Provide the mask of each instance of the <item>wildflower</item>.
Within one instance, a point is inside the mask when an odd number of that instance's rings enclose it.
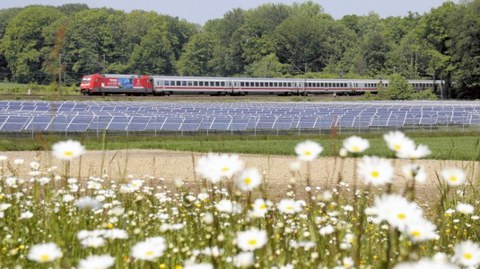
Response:
[[[427,259],[423,259],[417,262],[407,262],[398,264],[393,268],[396,269],[458,269],[458,267],[449,263],[438,262],[434,260]]]
[[[297,161],[290,163],[289,168],[290,171],[292,172],[296,172],[300,171],[301,167],[301,162]]]
[[[106,269],[114,265],[115,261],[114,258],[109,255],[93,255],[91,256],[90,256],[85,259],[80,260],[79,263],[78,268],[81,269],[93,269],[91,268],[100,269]]]
[[[336,231],[335,230],[333,226],[329,225],[325,226],[321,228],[320,227],[319,233],[322,235],[327,235],[331,234]]]
[[[309,140],[296,144],[295,150],[298,159],[304,161],[311,161],[318,157],[319,154],[323,151],[323,147],[319,144],[315,142]]]
[[[255,262],[255,258],[253,252],[242,252],[240,253],[234,257],[234,263],[235,267],[244,268],[248,268],[252,266]]]
[[[18,158],[14,160],[14,164],[18,166],[22,165],[24,163],[24,159]]]
[[[33,217],[33,213],[29,211],[25,211],[27,212],[22,212],[20,215],[20,219],[29,219]]]
[[[343,148],[352,153],[360,153],[364,151],[369,148],[369,141],[360,137],[356,136],[351,136],[343,141]]]
[[[236,214],[237,213],[241,213],[242,210],[241,205],[240,205],[235,202],[230,201],[232,200],[222,199],[218,203],[217,202],[215,206],[218,211],[225,213],[232,213]]]
[[[458,186],[463,184],[466,180],[466,176],[464,171],[460,169],[456,168],[447,168],[440,172],[442,178],[446,181],[448,185],[453,186]]]
[[[347,157],[348,153],[348,150],[342,147],[339,151],[339,156],[343,158],[346,157]]]
[[[255,187],[259,186],[262,180],[262,176],[257,169],[253,168],[249,169],[247,169],[241,172],[238,176],[236,181],[237,185],[237,187],[244,191],[250,191],[254,189]]]
[[[53,261],[62,257],[62,253],[60,249],[55,243],[43,243],[45,244],[40,244],[32,246],[28,254],[27,258],[30,260],[35,261],[39,263],[44,263]]]
[[[84,154],[85,150],[84,146],[82,146],[80,142],[71,140],[67,140],[69,141],[63,141],[55,143],[52,148],[53,152],[53,156],[61,160],[71,160]]]
[[[391,132],[384,134],[383,138],[387,144],[387,147],[391,150],[395,152],[399,152],[405,149],[406,148],[413,148],[415,147],[415,143],[402,132],[398,131],[391,131]]]
[[[264,246],[267,242],[267,233],[264,231],[253,228],[249,230],[237,233],[237,243],[238,247],[244,251],[252,251],[256,249],[258,249]]]
[[[230,178],[242,169],[244,164],[240,159],[238,155],[216,154],[210,153],[206,156],[200,158],[196,166],[196,172],[202,177],[206,179],[215,184],[219,182],[223,178]]]
[[[431,154],[431,152],[428,146],[421,144],[417,146],[419,147],[415,147],[415,144],[411,145],[409,144],[405,146],[400,149],[402,150],[396,152],[396,156],[399,158],[404,159],[418,159],[423,158]]]
[[[456,210],[461,213],[470,215],[474,213],[474,207],[472,205],[463,203],[458,203],[456,206]]]
[[[462,266],[468,267],[475,268],[479,265],[480,265],[480,247],[478,244],[468,240],[469,241],[464,241],[458,244],[454,247],[454,256],[453,258],[456,263]]]
[[[358,162],[358,171],[357,169],[358,176],[362,178],[367,184],[370,183],[376,186],[391,182],[394,173],[394,169],[389,160],[383,159],[375,156],[371,157],[369,156],[365,156],[360,160]]]
[[[302,203],[299,201],[292,200],[290,199],[282,199],[277,205],[278,210],[282,213],[287,214],[293,214],[302,211]]]
[[[105,245],[105,240],[101,237],[94,236],[90,236],[81,240],[81,245],[86,248],[89,247],[93,248],[97,248]]]
[[[258,198],[260,199],[256,199],[253,205],[253,210],[251,214],[252,216],[257,217],[264,217],[268,211],[268,206],[264,199]]]
[[[420,207],[416,203],[410,202],[402,196],[394,194],[386,194],[375,198],[374,205],[373,209],[377,212],[377,216],[380,221],[385,220],[392,226],[397,228],[401,231],[404,231],[408,224],[413,223],[416,221],[423,219],[423,213]]]
[[[143,241],[145,242],[140,242],[136,244],[132,247],[131,254],[131,256],[137,259],[142,260],[152,261],[162,256],[165,248],[165,245],[154,241]]]
[[[184,264],[183,269],[212,269],[214,268],[212,264],[206,263],[197,264],[193,263],[190,264],[186,263],[188,264]]]
[[[406,226],[406,233],[413,242],[420,242],[435,239],[439,238],[436,232],[436,226],[432,223],[429,221],[420,219],[414,222],[410,223]]]
[[[75,204],[80,209],[89,209],[93,210],[98,209],[102,207],[102,203],[98,201],[98,200],[88,196],[87,196],[77,200]]]
[[[402,172],[404,176],[408,179],[414,179],[416,182],[423,183],[425,182],[427,176],[424,167],[420,165],[414,164],[407,164],[402,167]]]

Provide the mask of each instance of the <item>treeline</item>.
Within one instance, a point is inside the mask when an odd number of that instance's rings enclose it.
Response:
[[[48,84],[61,78],[62,83],[77,84],[82,75],[98,72],[206,76],[300,77],[345,78],[386,78],[395,73],[410,79],[440,79],[446,82],[445,97],[460,98],[480,98],[480,0],[457,3],[447,2],[425,14],[410,13],[406,16],[382,18],[373,13],[366,16],[349,15],[337,20],[324,12],[321,6],[312,2],[291,5],[277,4],[266,4],[250,10],[234,9],[225,14],[223,18],[208,21],[204,26],[196,25],[180,19],[152,12],[138,11],[126,12],[110,9],[91,9],[83,4],[67,4],[59,7],[43,6],[30,6],[25,8],[0,10],[0,81]]]

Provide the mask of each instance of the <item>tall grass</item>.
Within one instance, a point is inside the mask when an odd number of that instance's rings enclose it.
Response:
[[[85,178],[76,178],[65,170],[38,163],[24,164],[20,161],[4,159],[0,162],[0,227],[0,268],[75,268],[82,259],[92,255],[109,254],[116,260],[113,268],[187,268],[193,264],[205,263],[217,268],[392,268],[400,263],[436,257],[433,262],[463,263],[458,257],[480,258],[480,252],[459,253],[455,246],[467,240],[480,242],[479,223],[479,173],[469,173],[467,182],[456,187],[446,184],[440,174],[427,176],[430,182],[437,182],[437,187],[428,191],[427,203],[416,194],[413,178],[396,175],[393,180],[406,181],[406,184],[386,185],[353,184],[350,180],[340,179],[331,185],[309,185],[307,175],[300,175],[293,170],[286,194],[270,193],[268,181],[263,181],[260,186],[252,191],[241,191],[236,176],[222,176],[220,183],[214,183],[204,174],[199,174],[196,182],[167,181],[147,175],[139,179],[126,178],[121,183],[103,175],[90,175]],[[396,193],[422,206],[425,218],[436,224],[437,237],[418,242],[389,222],[378,218],[377,213],[371,210],[376,199],[382,195]],[[63,257],[41,264],[27,258],[32,247],[43,242],[53,242],[62,250]],[[131,251],[135,245],[160,235],[165,241],[157,244],[162,253],[151,260],[143,260]],[[242,249],[240,232],[256,229],[267,234],[266,243],[257,245],[259,238],[249,238],[250,250]],[[201,160],[192,160],[198,168],[202,165],[228,173],[237,163],[225,163],[222,155],[217,157],[218,162],[205,163]],[[267,140],[283,150],[293,152],[294,140]],[[238,145],[232,149],[260,147],[259,141],[231,140]],[[214,149],[210,142],[222,143],[222,141],[195,141],[209,151]],[[30,165],[29,176],[23,177],[17,173],[22,165]],[[463,212],[458,208],[459,202],[471,205],[474,212]],[[77,160],[64,162],[64,167],[82,164]],[[370,144],[381,149],[378,138],[371,138]],[[106,150],[115,143],[104,139],[103,145]],[[85,197],[91,197],[90,206],[80,206],[80,200],[85,205]],[[253,206],[257,201],[264,202],[260,208],[263,215]],[[323,141],[324,148],[336,141]],[[145,251],[144,255],[153,255],[153,251]],[[342,169],[361,169],[356,166]],[[361,178],[354,178],[355,182],[361,182]],[[251,179],[239,183],[249,183]],[[400,210],[392,206],[391,210]],[[201,171],[209,171],[203,167]]]

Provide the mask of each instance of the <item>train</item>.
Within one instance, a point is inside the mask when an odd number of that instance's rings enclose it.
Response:
[[[161,96],[177,94],[216,95],[226,95],[239,96],[259,94],[264,95],[280,95],[284,96],[297,95],[322,94],[352,95],[363,94],[367,92],[376,93],[380,90],[388,87],[389,80],[375,79],[319,79],[277,78],[255,78],[209,77],[138,75],[108,74],[91,74],[83,77],[80,86],[81,95],[109,95],[114,94],[137,95],[150,95]],[[415,90],[434,89],[442,86],[442,80],[408,80]]]

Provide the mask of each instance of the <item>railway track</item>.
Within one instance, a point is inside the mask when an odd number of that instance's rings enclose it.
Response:
[[[128,96],[120,94],[115,95],[103,96],[94,95],[92,96],[85,96],[78,94],[67,95],[53,94],[0,94],[0,100],[39,100],[52,101],[59,100],[82,101],[162,101],[209,101],[230,102],[241,101],[245,102],[252,101],[288,102],[297,101],[336,101],[334,100],[349,101],[360,100],[362,96],[334,96],[329,94],[321,95],[297,96],[286,96],[264,95],[231,96],[190,95],[151,96]]]

